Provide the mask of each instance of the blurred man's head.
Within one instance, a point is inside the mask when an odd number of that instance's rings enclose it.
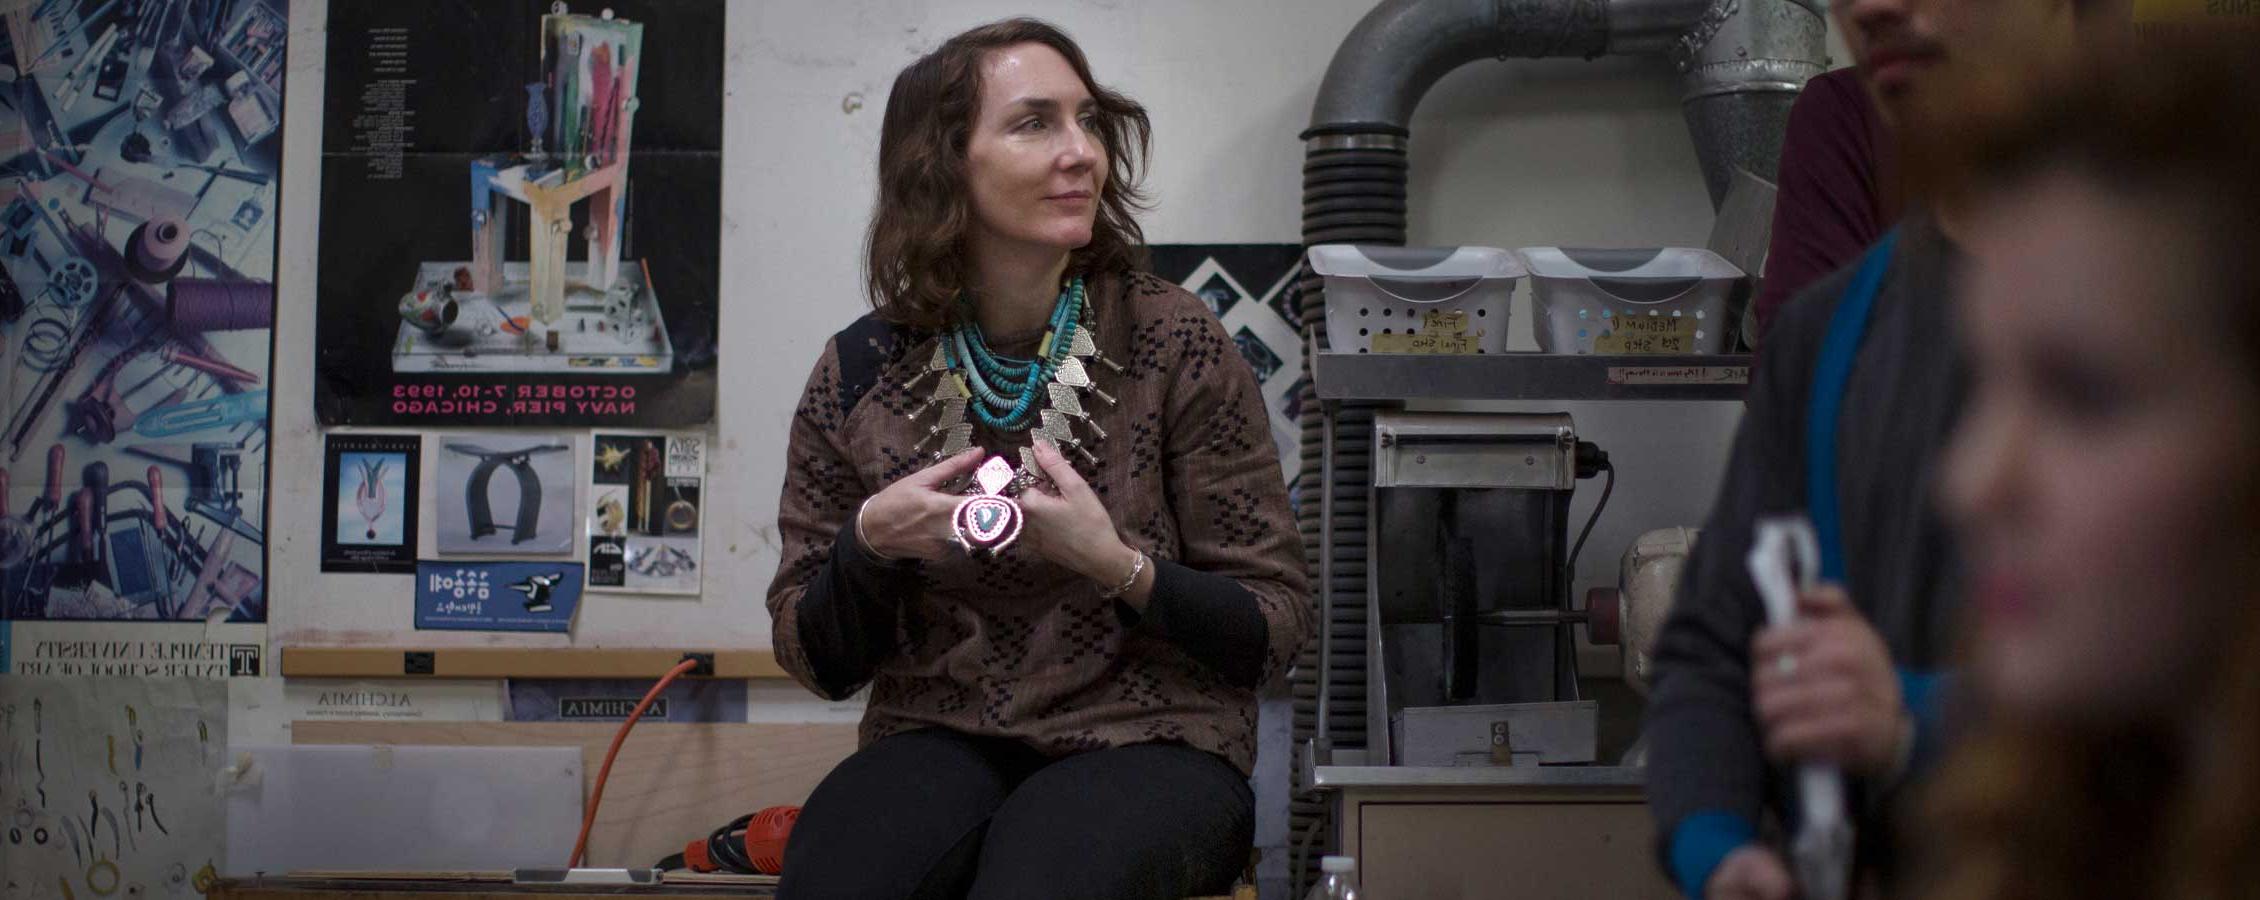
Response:
[[[2126,22],[2128,0],[1835,0],[1833,14],[1852,55],[1887,122],[1904,137],[1917,142],[1954,129],[1961,118],[2016,104],[2030,86],[2031,73],[2047,69],[2078,53],[2092,32]]]

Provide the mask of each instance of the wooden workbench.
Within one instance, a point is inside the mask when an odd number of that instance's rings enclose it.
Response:
[[[545,900],[614,900],[621,897],[659,897],[668,900],[738,900],[743,897],[774,897],[776,878],[765,876],[697,875],[670,873],[667,883],[656,885],[520,885],[511,883],[509,873],[344,873],[268,878],[224,879],[209,896],[209,900],[399,900],[420,897],[454,900],[506,900],[537,895]],[[1241,887],[1232,897],[1196,898],[1192,900],[1256,900],[1254,887]]]

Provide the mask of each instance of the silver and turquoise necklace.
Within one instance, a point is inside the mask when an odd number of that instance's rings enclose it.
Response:
[[[941,412],[914,450],[940,439],[942,445],[931,457],[937,461],[971,448],[976,425],[1004,434],[1026,433],[1079,453],[1087,462],[1097,462],[1073,429],[1078,421],[1102,441],[1107,437],[1083,406],[1080,392],[1086,391],[1111,406],[1116,400],[1097,387],[1084,360],[1095,360],[1121,373],[1121,367],[1104,358],[1090,327],[1084,280],[1077,276],[1062,290],[1033,358],[1021,359],[994,353],[980,330],[969,302],[962,307],[958,323],[943,333],[926,368],[904,385],[909,390],[927,378],[940,376],[928,400],[907,415],[914,421],[937,407]],[[1019,535],[1022,512],[1012,496],[1034,481],[1039,470],[1031,445],[1020,447],[1018,469],[999,456],[982,464],[951,520],[956,540],[968,552],[1000,553]]]
[[[967,303],[956,324],[943,332],[926,367],[904,385],[912,390],[928,378],[939,378],[927,400],[907,415],[915,421],[938,409],[939,413],[918,446],[942,441],[933,458],[944,458],[972,447],[975,425],[1003,434],[1027,434],[1069,448],[1096,463],[1072,427],[1081,422],[1099,441],[1106,438],[1081,400],[1086,392],[1111,406],[1116,402],[1094,382],[1087,361],[1096,361],[1119,373],[1123,368],[1102,356],[1092,326],[1084,279],[1076,276],[1060,293],[1034,358],[1020,359],[992,352]],[[1029,447],[1020,449],[1021,479],[1038,470]]]

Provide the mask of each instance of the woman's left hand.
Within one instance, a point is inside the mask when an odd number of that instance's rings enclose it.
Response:
[[[1050,492],[1034,485],[1017,497],[1027,519],[1021,540],[1042,557],[1094,580],[1110,584],[1120,581],[1133,567],[1137,554],[1121,540],[1108,513],[1088,485],[1050,441],[1036,440],[1034,450],[1036,461],[1054,488]]]

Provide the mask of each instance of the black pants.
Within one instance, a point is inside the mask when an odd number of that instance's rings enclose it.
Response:
[[[1165,900],[1226,892],[1247,863],[1253,839],[1253,797],[1243,774],[1216,756],[1179,745],[1149,744],[1094,751],[1053,761],[1015,742],[930,729],[883,738],[845,760],[813,791],[788,841],[779,898],[878,900],[1066,898]]]

